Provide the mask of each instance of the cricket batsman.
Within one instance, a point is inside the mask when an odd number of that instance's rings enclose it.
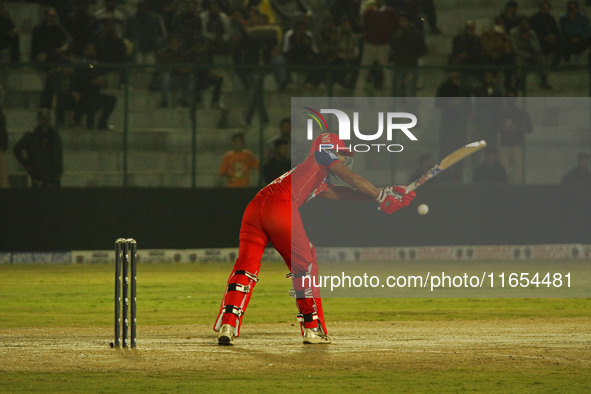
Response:
[[[333,199],[344,199],[364,201],[376,201],[381,211],[387,214],[391,214],[410,204],[416,194],[413,190],[407,194],[404,186],[379,188],[347,166],[353,153],[348,150],[336,134],[326,133],[320,135],[313,141],[309,155],[303,162],[262,189],[248,205],[244,213],[239,234],[239,252],[237,260],[229,277],[218,317],[214,325],[214,331],[218,332],[218,345],[232,345],[234,338],[239,336],[241,324],[259,274],[262,254],[270,241],[284,260],[292,276],[302,336],[305,344],[327,344],[331,342],[327,332],[318,288],[303,288],[303,283],[311,283],[295,279],[309,276],[314,277],[318,275],[315,250],[305,232],[300,215],[299,208],[311,199],[317,196]],[[352,187],[332,185],[327,178],[331,172]]]

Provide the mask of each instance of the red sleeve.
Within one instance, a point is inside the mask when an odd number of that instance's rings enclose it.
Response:
[[[337,156],[334,152],[326,150],[321,150],[323,151],[314,152],[314,157],[315,161],[319,166],[323,166],[329,169],[334,163],[339,161],[338,157]]]

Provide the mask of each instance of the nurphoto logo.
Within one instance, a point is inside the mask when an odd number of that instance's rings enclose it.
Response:
[[[308,107],[304,107],[305,110],[304,114],[310,117],[307,121],[307,140],[314,140],[314,128],[316,123],[321,133],[334,132],[329,130],[327,122],[322,114],[330,114],[335,116],[338,123],[338,134],[340,139],[345,142],[351,139],[352,133],[358,139],[364,141],[376,141],[382,138],[385,130],[387,141],[392,141],[394,132],[402,132],[410,141],[418,141],[417,137],[409,130],[417,125],[417,118],[414,114],[405,112],[378,112],[377,115],[378,126],[377,131],[361,131],[359,126],[360,122],[359,112],[352,112],[353,121],[352,122],[348,114],[341,110],[337,109],[321,109],[318,111]],[[404,148],[401,144],[372,143],[370,144],[353,144],[345,147],[353,152],[385,151],[393,153],[402,152]],[[338,149],[330,144],[321,144],[319,149]]]

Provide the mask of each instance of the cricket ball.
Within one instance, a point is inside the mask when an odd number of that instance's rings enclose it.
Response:
[[[425,215],[429,212],[429,208],[427,204],[420,204],[417,208],[418,213],[421,215]]]

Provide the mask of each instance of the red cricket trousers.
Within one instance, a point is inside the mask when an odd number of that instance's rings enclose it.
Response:
[[[246,309],[256,281],[250,280],[243,275],[236,273],[245,271],[258,277],[263,252],[270,241],[284,260],[289,270],[296,278],[308,273],[315,277],[318,273],[314,248],[309,241],[305,232],[298,208],[290,199],[270,193],[263,193],[256,196],[248,205],[243,216],[239,238],[239,255],[227,284],[238,283],[250,286],[250,290],[247,294],[243,292],[226,290],[220,312],[222,319],[221,323],[216,322],[217,329],[222,324],[231,324],[234,328],[238,336],[242,317],[231,313],[224,313],[224,307],[228,305],[241,307],[243,313]],[[307,298],[295,298],[300,314],[305,316],[315,314],[326,333],[321,302],[318,289],[313,289],[313,297]],[[316,327],[318,322],[313,320],[303,322],[303,327],[310,328]]]

